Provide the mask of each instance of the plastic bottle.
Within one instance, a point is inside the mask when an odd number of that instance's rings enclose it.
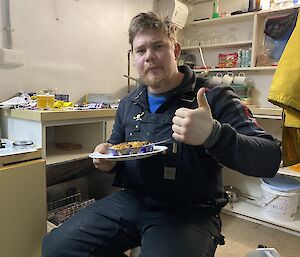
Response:
[[[254,10],[255,5],[254,0],[249,0],[248,7],[248,12],[253,12]]]
[[[261,10],[261,2],[260,4],[261,1],[260,0],[256,0],[255,3],[255,11],[257,11]]]
[[[246,55],[246,50],[242,50],[241,65],[240,67],[247,67],[246,64],[247,66]]]
[[[217,18],[221,17],[219,15],[219,0],[214,0],[213,3],[213,9],[212,18]]]
[[[251,63],[252,53],[252,48],[249,48],[248,51],[248,65],[246,66],[251,67]]]
[[[237,67],[242,67],[242,49],[238,49],[237,55],[238,53]]]

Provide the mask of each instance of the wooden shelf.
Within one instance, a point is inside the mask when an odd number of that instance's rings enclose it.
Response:
[[[299,9],[300,6],[298,5],[288,8],[283,9],[271,10],[260,11],[256,13],[258,17],[268,18],[271,17],[285,15],[289,13],[291,13],[291,11]]]
[[[70,150],[65,150],[57,148],[56,148],[54,144],[47,144],[46,159],[46,164],[47,166],[51,165],[64,164],[62,163],[72,162],[78,160],[86,159],[93,150],[94,149],[83,149],[85,148]]]
[[[278,66],[263,66],[259,67],[246,67],[228,68],[210,68],[207,70],[214,72],[237,71],[275,71],[277,67]],[[192,70],[196,72],[202,72],[206,70],[204,69],[194,69]]]
[[[233,204],[233,208],[231,209],[229,205],[229,204],[224,207],[223,212],[232,215],[242,218],[271,227],[290,233],[295,235],[300,236],[300,212],[299,208],[294,221],[286,222],[278,221],[265,216],[263,212],[263,208],[258,205],[261,201],[258,197],[257,199],[257,205],[246,201],[242,201],[242,200]]]
[[[187,27],[191,26],[206,25],[214,25],[222,23],[223,24],[229,23],[238,22],[251,19],[252,18],[256,15],[259,17],[267,18],[273,16],[280,15],[284,15],[289,13],[293,10],[298,9],[300,5],[297,5],[292,7],[283,9],[273,10],[268,10],[256,12],[243,13],[243,14],[228,16],[221,18],[216,18],[212,19],[212,18],[204,20],[196,21],[194,21],[189,24],[187,24]]]
[[[4,116],[29,120],[45,122],[52,121],[70,120],[77,119],[100,118],[115,117],[116,111],[118,109],[99,109],[87,110],[65,109],[61,109],[55,110],[57,109],[47,111],[45,110],[29,110],[13,109],[8,110],[4,110]]]
[[[258,117],[263,118],[267,118],[269,116],[270,118],[281,119],[282,115],[282,109],[280,108],[272,108],[258,107],[254,107],[250,105],[248,107],[255,116]]]
[[[249,12],[251,13],[246,13],[237,15],[227,16],[223,18],[218,18],[196,21],[194,21],[186,25],[189,26],[206,25],[214,25],[222,23],[223,24],[228,23],[239,22],[244,20],[248,20],[252,18],[253,18],[254,14],[253,12]]]
[[[210,49],[225,48],[238,47],[251,46],[252,42],[252,40],[244,40],[246,41],[229,42],[214,44],[206,45],[202,45],[201,48],[204,49]],[[193,50],[198,49],[199,46],[195,45],[193,46],[186,46],[182,47],[182,50]]]
[[[42,151],[39,147],[39,149],[36,149],[36,151],[28,152],[22,152],[8,155],[0,157],[0,166],[2,165],[6,165],[12,163],[22,162],[30,160],[37,159],[42,157]]]

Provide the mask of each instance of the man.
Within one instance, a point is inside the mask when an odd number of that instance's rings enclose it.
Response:
[[[109,143],[103,143],[97,146],[95,151],[106,153],[110,144],[115,144],[128,141],[145,140],[153,142],[169,139],[168,148],[165,154],[160,153],[145,159],[116,162],[105,159],[93,159],[95,166],[103,172],[116,172],[114,185],[119,186],[122,190],[100,200],[93,205],[84,209],[46,236],[43,247],[43,256],[63,257],[88,256],[123,256],[123,252],[141,244],[141,257],[201,257],[214,256],[217,244],[224,244],[219,214],[222,208],[227,202],[223,189],[221,169],[224,165],[247,175],[262,177],[273,177],[278,169],[281,158],[280,149],[271,136],[265,133],[249,116],[249,111],[229,87],[212,85],[204,79],[197,79],[191,69],[186,66],[177,67],[177,61],[180,54],[180,45],[175,38],[175,27],[170,23],[151,12],[138,14],[131,22],[129,29],[129,41],[131,45],[134,63],[142,82],[138,89],[124,98],[120,103]]]

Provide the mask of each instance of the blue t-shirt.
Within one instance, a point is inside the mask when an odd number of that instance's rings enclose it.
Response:
[[[155,113],[158,108],[167,100],[168,93],[166,94],[152,94],[148,92],[148,100],[151,113]]]

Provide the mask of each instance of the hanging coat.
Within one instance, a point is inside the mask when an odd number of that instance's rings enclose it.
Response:
[[[283,118],[282,141],[283,166],[289,166],[300,162],[300,71],[300,46],[299,42],[300,38],[300,19],[298,19],[296,26],[287,44],[281,57],[270,88],[268,99],[270,102],[283,108]]]

